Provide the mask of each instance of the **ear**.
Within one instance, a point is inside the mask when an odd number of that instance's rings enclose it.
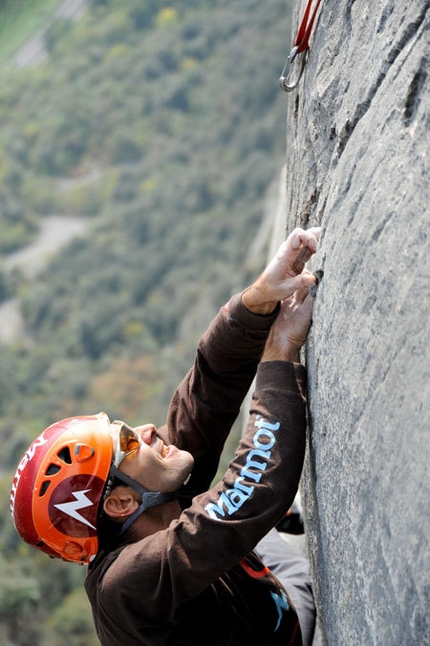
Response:
[[[131,487],[125,486],[116,486],[104,501],[103,506],[104,512],[113,519],[123,520],[128,516],[134,513],[139,508],[139,503],[135,497],[135,493]]]

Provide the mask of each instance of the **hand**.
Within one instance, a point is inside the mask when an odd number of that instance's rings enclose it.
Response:
[[[273,311],[279,301],[289,298],[297,289],[308,288],[314,285],[316,281],[314,276],[309,272],[303,272],[305,264],[316,251],[321,229],[319,227],[306,230],[296,228],[280,246],[275,256],[257,280],[242,294],[242,301],[246,308],[255,314],[267,314]]]
[[[273,324],[270,331],[261,360],[261,361],[282,360],[287,361],[300,362],[300,349],[305,342],[312,319],[312,315],[314,299],[309,292],[308,288],[306,287],[296,291],[292,296],[281,303],[281,308],[277,318]]]

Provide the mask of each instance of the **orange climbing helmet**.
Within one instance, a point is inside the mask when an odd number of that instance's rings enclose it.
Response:
[[[10,501],[11,514],[17,531],[23,540],[51,556],[79,563],[89,563],[98,551],[97,523],[100,505],[109,475],[114,454],[110,420],[104,412],[99,414],[65,419],[50,426],[32,443],[19,464],[13,480]]]
[[[98,528],[103,500],[116,479],[135,489],[142,497],[138,509],[119,526],[120,537],[146,509],[176,499],[178,492],[149,491],[141,483],[118,470],[122,460],[139,449],[142,441],[137,432],[122,421],[116,420],[111,424],[107,415],[102,412],[96,415],[68,418],[51,425],[32,443],[19,464],[13,480],[10,497],[11,514],[17,531],[23,540],[51,556],[78,563],[89,563],[96,555],[99,547]]]

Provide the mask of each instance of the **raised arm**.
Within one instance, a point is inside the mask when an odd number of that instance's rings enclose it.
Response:
[[[275,359],[299,361],[299,349],[306,337],[311,315],[311,299],[307,296],[308,288],[315,283],[315,278],[304,267],[304,263],[315,252],[319,235],[319,229],[304,230],[296,229],[280,247],[274,258],[255,282],[241,295],[236,295],[219,313],[200,341],[194,365],[176,392],[171,405],[168,421],[169,441],[191,452],[195,459],[195,468],[189,486],[191,495],[206,487],[215,473],[224,442],[238,414],[243,400],[250,387],[260,360],[268,361]],[[292,299],[287,306],[278,303],[288,298]],[[280,317],[279,324],[274,322]]]

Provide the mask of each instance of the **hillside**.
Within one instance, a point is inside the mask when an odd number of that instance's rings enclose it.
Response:
[[[3,303],[18,298],[25,322],[26,339],[2,347],[0,415],[2,485],[6,501],[12,471],[29,439],[57,418],[103,409],[132,423],[147,419],[162,424],[172,390],[191,362],[195,342],[216,310],[230,294],[248,283],[264,262],[264,239],[258,253],[249,253],[263,220],[268,188],[277,178],[284,159],[286,102],[277,80],[290,44],[289,12],[286,2],[245,0],[238,6],[219,1],[184,2],[92,0],[80,21],[57,20],[46,30],[47,60],[35,67],[18,69],[9,61],[0,67],[0,201],[1,253],[0,296]],[[18,542],[3,504],[1,522],[4,568],[13,584],[6,586],[0,601],[1,643],[54,644],[59,624],[66,643],[95,644],[88,609],[78,592],[83,572],[57,563],[45,575],[44,558],[33,554]],[[53,216],[85,220],[84,233],[51,257],[45,270],[36,273],[7,269],[7,257],[35,241],[43,223]],[[10,3],[0,4],[5,21]],[[58,571],[58,584],[52,585],[52,571]]]

